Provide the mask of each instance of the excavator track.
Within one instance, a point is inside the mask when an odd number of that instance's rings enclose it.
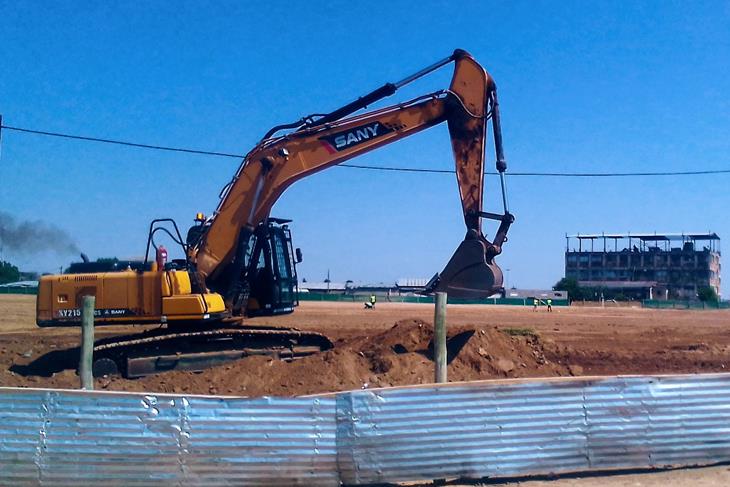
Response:
[[[172,370],[200,371],[228,361],[256,355],[264,355],[288,361],[332,348],[332,344],[327,337],[319,333],[290,329],[259,327],[230,327],[201,330],[174,330],[160,328],[134,335],[115,337],[97,341],[94,348],[93,374],[97,377],[105,375],[121,375],[127,378],[134,378]]]

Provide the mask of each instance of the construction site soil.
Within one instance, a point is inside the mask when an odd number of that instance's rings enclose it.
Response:
[[[730,366],[730,311],[652,310],[628,307],[556,307],[552,313],[527,307],[450,305],[448,309],[449,381],[502,378],[595,375],[721,372]],[[97,389],[135,391],[255,396],[266,395],[295,395],[432,382],[434,371],[431,349],[433,306],[420,304],[378,303],[374,310],[365,310],[361,303],[326,303],[304,302],[294,314],[280,317],[253,319],[250,323],[299,328],[324,333],[335,343],[333,349],[291,362],[284,362],[261,356],[249,357],[200,372],[173,371],[137,379],[106,377],[96,379]],[[0,297],[0,386],[78,388],[79,380],[74,369],[78,358],[79,330],[74,328],[38,329],[34,322],[34,296],[4,295]],[[95,331],[98,338],[140,332],[144,327],[100,327]]]

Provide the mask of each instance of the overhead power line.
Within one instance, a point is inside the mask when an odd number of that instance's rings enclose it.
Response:
[[[604,173],[598,172],[594,173],[582,172],[507,172],[509,176],[555,177],[628,177],[651,176],[671,176],[694,175],[719,174],[730,173],[730,169],[723,169],[719,170],[676,171],[650,172],[608,172]],[[340,166],[361,169],[385,171],[390,171],[447,174],[455,174],[455,170],[416,168],[377,166],[346,164],[340,164]],[[484,173],[490,175],[497,175],[498,173],[494,171]]]
[[[92,142],[112,144],[154,150],[167,151],[219,157],[242,159],[245,155],[214,151],[177,147],[148,144],[111,139],[62,133],[11,126],[1,124],[1,129],[37,135],[55,137]],[[508,172],[509,176],[544,177],[577,177],[581,178],[604,177],[645,177],[668,176],[684,176],[722,174],[730,174],[730,169],[708,169],[706,170],[682,171],[632,172]],[[365,170],[416,173],[447,174],[455,174],[455,170],[442,169],[414,168],[394,166],[379,166],[343,163],[337,166],[342,167]],[[489,171],[484,174],[493,175],[499,174],[493,171]]]
[[[241,159],[242,155],[218,152],[175,147],[145,144],[132,142],[94,137],[67,134],[45,131],[2,125],[0,129],[4,129],[14,131],[28,133],[38,135],[56,137],[86,141],[113,144],[141,148],[157,150],[179,152]]]

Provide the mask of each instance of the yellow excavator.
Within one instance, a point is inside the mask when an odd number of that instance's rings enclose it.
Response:
[[[162,324],[167,326],[122,340],[114,339],[95,343],[94,375],[117,372],[133,377],[171,368],[194,368],[252,353],[265,353],[292,358],[331,346],[325,336],[293,329],[235,326],[241,318],[291,313],[298,304],[296,264],[302,261],[301,250],[293,248],[289,220],[270,217],[270,210],[287,187],[303,178],[446,121],[456,164],[456,174],[467,234],[443,270],[428,283],[427,292],[444,291],[457,298],[485,298],[502,288],[502,273],[493,258],[500,253],[513,217],[508,211],[504,179],[506,165],[503,155],[496,87],[491,77],[466,51],[456,50],[452,55],[396,83],[389,83],[328,114],[307,116],[295,122],[273,127],[244,158],[232,181],[221,191],[218,207],[209,218],[200,213],[184,238],[171,219],[154,220],[150,225],[144,261],[89,262],[85,255],[64,274],[41,277],[37,302],[38,326],[79,326],[83,296],[96,296],[95,324]],[[396,92],[401,87],[453,61],[455,66],[450,87],[399,104],[355,115],[361,109]],[[500,175],[503,213],[482,212],[487,121],[492,120],[497,169]],[[162,233],[180,245],[186,258],[167,261],[167,250],[154,239]],[[484,218],[500,222],[492,242],[482,234],[481,223]]]

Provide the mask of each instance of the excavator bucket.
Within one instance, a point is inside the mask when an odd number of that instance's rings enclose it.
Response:
[[[501,291],[503,283],[503,275],[500,267],[496,265],[489,250],[492,246],[484,237],[474,230],[470,230],[465,239],[459,246],[441,273],[436,275],[426,287],[426,292],[446,292],[451,297],[465,299],[483,299]]]

